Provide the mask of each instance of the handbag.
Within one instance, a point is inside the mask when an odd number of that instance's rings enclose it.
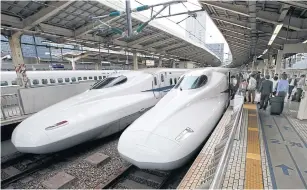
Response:
[[[260,98],[261,94],[260,93],[256,93],[255,96],[254,102],[255,101],[256,102],[260,102]]]

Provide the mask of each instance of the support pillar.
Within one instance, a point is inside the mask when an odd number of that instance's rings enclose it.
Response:
[[[253,73],[255,70],[255,63],[257,59],[257,57],[255,55],[252,62],[251,72]]]
[[[283,51],[282,50],[278,50],[278,52],[276,62],[275,70],[275,74],[280,74],[280,72],[282,64]]]
[[[137,56],[137,52],[133,52],[133,70],[138,70],[138,65]]]
[[[162,57],[159,57],[159,60],[158,67],[162,67]]]
[[[176,68],[176,64],[174,60],[172,63],[172,68]]]
[[[269,60],[268,59],[264,59],[264,70],[263,74],[265,75],[269,75],[269,70],[268,72],[269,64]]]
[[[76,68],[75,59],[73,58],[71,59],[70,59],[72,66],[72,70],[76,70]]]
[[[22,52],[21,45],[20,41],[22,33],[20,32],[16,32],[18,33],[15,33],[9,37],[9,43],[11,51],[12,59],[13,64],[17,75],[17,82],[21,87],[26,88],[29,86],[28,79],[26,72],[26,66],[25,66]]]
[[[99,63],[95,63],[95,70],[99,70]]]

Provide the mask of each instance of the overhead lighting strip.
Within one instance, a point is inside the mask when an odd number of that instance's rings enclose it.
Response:
[[[279,24],[277,25],[276,25],[275,29],[268,44],[270,46],[273,42],[281,29],[283,25],[284,24]]]

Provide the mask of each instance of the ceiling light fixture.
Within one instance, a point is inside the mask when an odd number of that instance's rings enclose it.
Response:
[[[262,55],[267,54],[265,53],[269,50],[267,49],[265,49]]]
[[[270,46],[273,42],[281,29],[283,25],[284,24],[279,24],[277,25],[276,25],[275,29],[268,44]]]
[[[301,42],[303,43],[307,43],[307,40],[303,41],[305,42]]]

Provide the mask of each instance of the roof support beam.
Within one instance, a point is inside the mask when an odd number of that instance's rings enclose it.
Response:
[[[40,23],[43,22],[60,11],[61,10],[65,8],[69,5],[75,1],[60,1],[58,2],[50,2],[48,5],[48,7],[42,9],[38,12],[26,18],[23,22],[23,29],[30,29]]]
[[[249,30],[251,29],[246,22],[244,22],[236,20],[226,18],[213,15],[210,15],[211,18],[215,20],[221,21],[232,25],[246,29],[250,29]]]
[[[157,37],[162,35],[161,33],[158,33],[150,35],[143,37],[142,37],[138,39],[128,43],[128,46],[132,46],[138,44],[143,43],[149,40]]]
[[[226,3],[211,1],[205,1],[201,0],[201,4],[203,4],[217,8],[224,10],[225,10],[238,14],[248,17],[250,17],[246,8],[246,7],[240,5],[236,5],[236,6]],[[291,17],[291,23],[288,23],[289,18],[289,16],[285,16],[284,19],[284,27],[287,27],[288,24],[290,29],[298,31],[307,31],[307,23],[301,18]],[[276,25],[279,24],[279,14],[260,10],[258,10],[256,19],[259,20]],[[286,1],[289,2],[293,3],[293,1]]]
[[[161,45],[165,43],[168,43],[175,40],[176,39],[170,38],[168,39],[160,40],[154,43],[149,44],[144,46],[144,48],[154,47],[157,46]]]
[[[160,51],[165,51],[176,48],[182,46],[186,44],[186,42],[178,42],[180,43],[176,43],[172,45],[168,46],[164,48],[161,48]]]
[[[297,1],[281,0],[283,1],[278,1],[286,4],[289,4],[300,8],[307,9],[307,4],[301,3]]]

